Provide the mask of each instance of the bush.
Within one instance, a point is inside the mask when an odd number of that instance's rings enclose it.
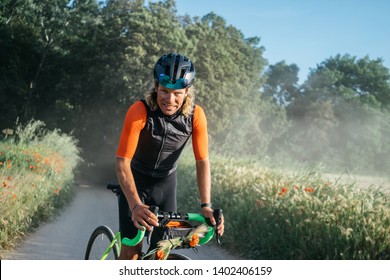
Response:
[[[54,214],[56,210],[66,204],[72,198],[72,190],[75,168],[80,161],[79,152],[76,141],[73,137],[63,134],[58,130],[46,131],[42,122],[33,120],[24,127],[19,126],[14,139],[0,141],[0,181],[1,185],[0,206],[1,217],[0,222],[0,255],[2,250],[12,247],[14,241],[33,227],[37,226],[40,222],[47,219]]]

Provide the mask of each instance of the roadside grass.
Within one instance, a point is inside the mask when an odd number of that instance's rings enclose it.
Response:
[[[212,174],[212,201],[215,206],[224,210],[226,234],[222,237],[223,245],[233,253],[246,259],[274,259],[315,260],[336,259],[367,260],[390,259],[390,196],[377,188],[362,189],[354,183],[344,184],[324,180],[318,170],[303,170],[293,174],[266,168],[255,162],[221,157],[211,158]],[[184,210],[199,211],[199,204],[195,173],[194,160],[190,155],[184,155],[179,165],[178,192],[179,206],[186,205]]]
[[[16,138],[0,141],[0,182],[1,186],[0,203],[0,259],[3,252],[13,247],[18,239],[49,218],[60,208],[67,204],[72,197],[72,189],[76,165],[81,161],[76,141],[73,137],[63,134],[59,130],[49,131],[45,130],[42,121],[32,121],[24,127],[18,127],[16,134]]]

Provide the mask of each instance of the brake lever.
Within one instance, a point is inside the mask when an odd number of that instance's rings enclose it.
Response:
[[[152,231],[153,233],[154,226],[151,226],[152,230],[151,231],[146,233],[147,235],[147,244],[150,245],[151,243]],[[149,210],[154,213],[153,214],[157,216],[159,209],[159,207],[153,205],[149,207]]]
[[[218,225],[221,223],[222,219],[223,212],[222,209],[214,209],[213,215],[216,222],[215,229],[216,240],[218,245],[222,244],[221,243],[220,236],[218,229]]]

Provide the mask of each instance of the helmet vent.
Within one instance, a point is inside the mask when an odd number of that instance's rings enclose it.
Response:
[[[154,76],[156,81],[163,82],[166,86],[178,88],[183,88],[187,87],[193,83],[195,78],[195,68],[192,62],[188,58],[183,55],[174,53],[170,53],[162,56],[156,63],[154,69]],[[160,81],[160,79],[164,79],[164,81]],[[176,84],[178,80],[180,84]]]

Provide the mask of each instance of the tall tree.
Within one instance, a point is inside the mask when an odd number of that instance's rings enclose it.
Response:
[[[347,168],[351,170],[357,169],[361,171],[370,170],[383,170],[382,166],[389,166],[385,161],[381,161],[381,166],[377,166],[375,159],[389,154],[388,143],[389,127],[382,122],[388,118],[388,106],[390,97],[389,70],[382,63],[382,59],[371,60],[367,57],[360,59],[346,55],[338,55],[333,58],[328,59],[313,69],[302,88],[301,97],[294,100],[288,107],[289,116],[294,124],[288,134],[288,138],[292,140],[296,155],[304,155],[299,158],[306,158],[326,162],[332,167]]]
[[[200,19],[195,17],[191,23],[187,17],[183,22],[187,36],[192,42],[193,48],[190,55],[194,60],[197,71],[197,79],[196,86],[199,92],[198,101],[205,109],[208,116],[211,136],[218,143],[222,143],[226,140],[226,136],[230,131],[234,130],[234,126],[242,111],[248,112],[255,110],[251,105],[258,100],[259,90],[263,82],[261,73],[266,63],[262,56],[263,48],[259,46],[259,38],[244,38],[243,34],[239,30],[232,26],[228,25],[224,19],[214,13],[210,13]]]
[[[35,114],[46,106],[45,102],[48,95],[38,88],[45,84],[50,84],[51,80],[45,81],[42,77],[43,72],[52,70],[53,64],[52,60],[53,56],[61,55],[60,52],[63,40],[64,31],[68,21],[68,1],[61,0],[49,1],[42,1],[29,0],[25,1],[5,1],[2,6],[1,12],[7,20],[1,23],[1,33],[5,35],[0,37],[5,41],[1,45],[3,49],[1,52],[5,57],[0,58],[5,62],[1,66],[4,80],[3,86],[0,90],[6,97],[15,96],[9,100],[15,100],[12,119],[19,115],[24,122],[37,115]]]
[[[390,75],[389,70],[383,64],[383,59],[370,60],[368,56],[360,59],[346,54],[345,56],[337,55],[326,60],[317,67],[316,69],[312,70],[305,85],[305,91],[307,96],[309,95],[319,100],[328,99],[332,99],[334,103],[341,99],[346,100],[358,99],[360,102],[376,108],[387,107],[390,101]]]
[[[265,74],[267,79],[263,87],[263,94],[266,96],[272,97],[277,104],[282,106],[286,106],[299,96],[300,88],[298,84],[299,79],[298,77],[299,67],[295,64],[287,65],[284,60],[273,65],[270,65],[267,70]]]

